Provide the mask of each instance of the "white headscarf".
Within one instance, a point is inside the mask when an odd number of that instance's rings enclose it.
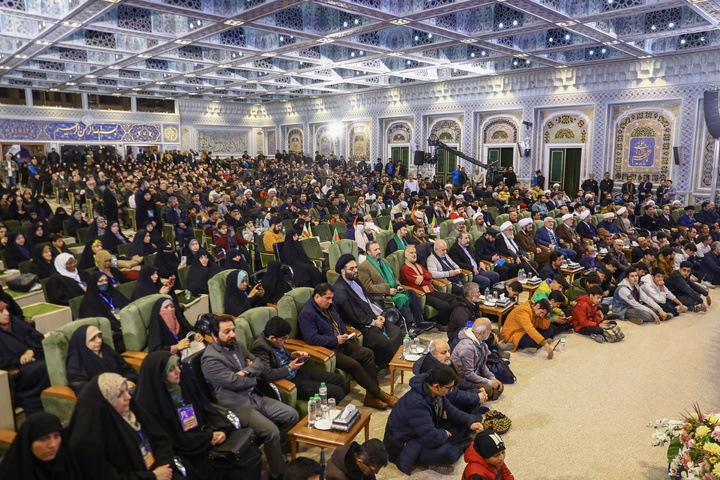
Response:
[[[55,268],[57,272],[61,275],[72,279],[79,283],[82,283],[77,269],[73,272],[68,271],[66,267],[67,262],[72,258],[74,258],[72,254],[66,253],[61,253],[55,258],[54,263]]]
[[[128,383],[126,379],[120,375],[115,373],[103,373],[98,376],[98,387],[102,395],[114,409],[114,405],[121,393],[122,385]],[[130,410],[121,416],[135,431],[140,431],[141,425],[137,420],[134,413]]]

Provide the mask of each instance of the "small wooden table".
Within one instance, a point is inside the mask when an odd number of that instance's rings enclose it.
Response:
[[[513,309],[517,304],[517,302],[513,302],[504,307],[488,306],[481,302],[477,304],[480,313],[496,315],[498,318],[498,326],[501,327],[503,317]]]
[[[346,445],[352,441],[360,432],[364,427],[365,435],[365,441],[369,441],[369,423],[372,413],[364,410],[359,410],[360,417],[351,428],[349,432],[336,431],[330,430],[326,431],[308,427],[308,419],[307,415],[287,433],[291,444],[291,453],[292,459],[296,459],[297,449],[297,443],[302,442],[322,448],[335,448]],[[336,409],[342,410],[341,406]]]
[[[532,284],[524,283],[521,282],[522,287],[524,291],[529,292],[529,295],[531,299],[534,293],[537,289],[538,289],[542,282],[536,284]],[[508,284],[518,281],[518,277],[514,278],[506,280]]]
[[[401,372],[401,383],[404,383],[404,372],[412,372],[414,362],[404,360],[403,355],[403,345],[400,345],[389,365],[390,375],[390,394],[394,395],[395,374],[396,370]]]
[[[563,275],[570,276],[569,282],[572,283],[574,279],[574,275],[577,274],[581,273],[584,271],[584,267],[578,266],[579,267],[571,268],[561,268],[561,271]]]

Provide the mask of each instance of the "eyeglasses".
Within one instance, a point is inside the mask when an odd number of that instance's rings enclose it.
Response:
[[[441,386],[441,388],[443,388],[447,390],[449,392],[453,390],[454,386],[454,384],[447,386]]]

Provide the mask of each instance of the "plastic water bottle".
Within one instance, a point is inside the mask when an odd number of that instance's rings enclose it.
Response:
[[[566,337],[563,335],[561,338],[560,343],[558,347],[558,351],[561,352],[565,352],[566,346]]]
[[[322,420],[322,411],[320,402],[320,398],[318,394],[315,394],[314,398],[315,402],[315,416],[316,422],[320,420]]]
[[[326,382],[322,382],[320,387],[319,390],[319,394],[320,402],[321,406],[326,406],[327,404],[327,387],[325,383]]]
[[[403,355],[406,359],[411,352],[411,341],[409,337],[410,336],[406,334],[403,341]]]
[[[286,228],[284,227],[283,226],[282,231],[283,237],[287,236],[286,235]]]
[[[308,427],[313,428],[315,423],[316,413],[315,411],[316,405],[314,397],[308,400]]]
[[[186,293],[185,298],[186,302],[190,300],[191,296],[191,294],[190,290],[186,290]]]
[[[526,278],[525,272],[524,268],[519,269],[518,278],[520,281],[524,281]]]

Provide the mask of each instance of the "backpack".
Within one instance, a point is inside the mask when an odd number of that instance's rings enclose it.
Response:
[[[606,342],[611,343],[619,342],[625,338],[624,334],[621,330],[619,326],[615,325],[610,325],[612,326],[603,327],[603,335]]]
[[[30,292],[33,287],[38,283],[38,276],[31,273],[22,274],[7,281],[8,287],[12,290],[22,292]]]
[[[486,361],[486,365],[493,374],[497,380],[504,384],[512,384],[516,382],[516,377],[511,370],[507,362],[501,358],[495,359],[488,357]]]

